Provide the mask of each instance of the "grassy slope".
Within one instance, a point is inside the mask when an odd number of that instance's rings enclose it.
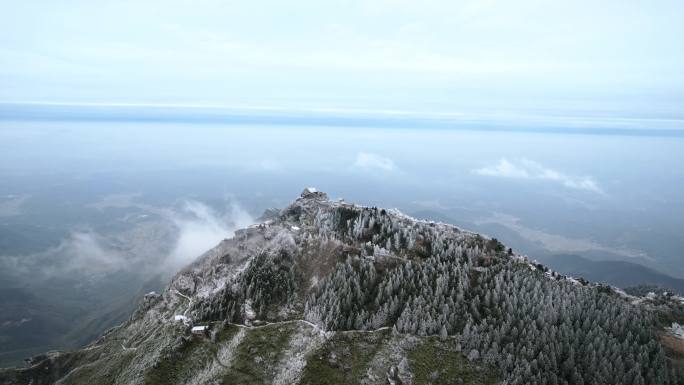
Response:
[[[359,384],[362,377],[365,373],[369,362],[388,340],[388,333],[352,333],[346,332],[336,334],[320,349],[310,357],[303,372],[301,384],[306,385]]]
[[[318,385],[359,384],[368,374],[376,369],[372,367],[372,360],[386,347],[402,350],[408,360],[408,370],[412,375],[414,385],[431,384],[461,384],[484,385],[495,384],[497,380],[494,370],[471,363],[459,352],[455,350],[455,342],[451,340],[443,342],[434,337],[416,338],[418,342],[405,349],[399,348],[389,330],[377,333],[344,332],[336,334],[318,351],[310,357],[302,376],[301,385]],[[389,367],[400,363],[390,360],[382,365],[382,370],[371,383],[387,384],[386,373]]]
[[[310,354],[299,383],[308,385],[359,384],[369,373],[373,359],[392,343],[393,336],[389,330],[373,333],[351,332],[336,333],[317,350]],[[218,374],[222,384],[270,384],[277,375],[276,368],[285,359],[284,352],[299,326],[295,324],[281,324],[248,330],[235,351],[231,365]],[[455,350],[453,341],[441,342],[436,337],[419,338],[405,353],[409,364],[409,371],[413,373],[413,384],[465,384],[481,385],[495,384],[496,378],[491,370],[471,363],[459,352]],[[208,362],[216,359],[217,345],[230,340],[238,331],[237,326],[228,326],[220,331],[215,342],[203,337],[191,337],[176,349],[165,353],[161,361],[145,373],[145,385],[185,383]],[[385,373],[393,363],[386,362],[382,368],[382,377],[370,383],[386,383]]]
[[[494,370],[469,362],[462,353],[456,351],[450,343],[441,342],[435,337],[427,337],[417,346],[408,352],[409,364],[413,372],[415,385],[428,384],[436,385],[461,384],[484,385],[495,384],[497,380]]]
[[[249,331],[242,342],[237,347],[234,360],[229,370],[223,375],[223,384],[260,384],[269,383],[275,375],[274,368],[282,357],[290,337],[297,326],[290,324],[287,325],[266,327]]]

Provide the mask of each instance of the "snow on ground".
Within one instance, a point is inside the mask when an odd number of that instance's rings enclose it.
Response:
[[[243,340],[246,333],[246,329],[240,329],[227,344],[226,342],[220,346],[216,354],[216,358],[210,362],[202,369],[192,377],[188,384],[189,385],[200,385],[213,383],[212,380],[217,380],[220,373],[231,366],[234,358],[234,353],[237,347]]]
[[[277,374],[274,379],[273,385],[288,385],[297,383],[306,364],[306,358],[308,354],[318,349],[329,337],[329,333],[321,333],[316,326],[305,321],[309,327],[300,327],[296,333],[291,338],[288,346],[283,355],[284,359],[279,362],[276,370]]]
[[[620,288],[616,287],[613,286],[612,288],[614,292],[618,294],[621,297],[627,300],[633,301],[638,299],[638,297],[630,295]]]
[[[252,320],[256,317],[256,314],[252,307],[252,302],[250,299],[246,299],[243,305],[243,309],[245,316],[246,319],[251,321]]]
[[[250,258],[239,264],[231,266],[231,271],[227,274],[213,274],[209,280],[198,286],[195,295],[200,298],[210,298],[234,281],[240,274],[246,270],[252,259]]]

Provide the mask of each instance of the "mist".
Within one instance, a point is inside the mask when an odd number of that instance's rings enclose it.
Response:
[[[273,0],[229,2],[219,0],[67,1],[21,0],[4,4],[0,13],[0,368],[45,351],[80,348],[141,311],[167,287],[184,292],[172,279],[207,265],[195,263],[213,247],[279,209],[284,214],[310,206],[297,207],[302,188],[313,187],[335,201],[400,211],[416,219],[446,223],[499,240],[511,254],[526,256],[565,275],[596,274],[590,279],[623,288],[647,283],[684,288],[684,193],[684,52],[682,48],[684,1],[652,1],[429,0],[425,2],[398,0]],[[272,322],[271,313],[291,323],[301,304],[299,299],[279,310],[259,298],[271,287],[297,288],[301,263],[322,282],[336,252],[303,259],[294,252],[259,266],[279,269],[245,269],[246,294],[217,291],[222,297],[199,303],[188,290],[189,303],[163,302],[169,321],[181,310],[195,326],[208,315],[259,312],[258,320]],[[415,249],[394,256],[419,259],[448,237],[430,238],[440,226],[415,225],[396,234],[397,224],[373,215],[369,246],[380,238]],[[500,243],[478,241],[472,257],[486,251],[484,265],[466,263],[457,276],[460,291],[464,275],[486,279],[503,266],[489,255]],[[269,234],[281,225],[310,240],[311,216],[294,226],[287,214],[267,225]],[[241,238],[235,240],[244,260],[263,254]],[[440,331],[441,346],[464,318],[457,314]],[[105,336],[128,359],[136,345]],[[201,276],[218,278],[211,290],[220,290],[226,266]],[[383,275],[399,260],[373,257]],[[343,318],[366,329],[366,310]],[[241,313],[225,299],[251,297]],[[355,241],[342,247],[342,255],[365,247]],[[373,330],[396,309],[372,317]],[[468,323],[477,331],[488,329],[470,322],[483,320],[476,310]],[[476,355],[488,361],[493,348],[485,345]],[[160,334],[145,325],[143,339]],[[250,315],[243,326],[262,328]],[[320,229],[321,241],[339,236]],[[214,328],[211,340],[228,337]],[[206,372],[226,366],[206,365]],[[85,356],[102,354],[92,348]],[[74,369],[68,376],[88,373]],[[392,365],[392,373],[407,365]]]
[[[311,124],[262,125],[83,120],[53,122],[0,120],[0,196],[4,197],[0,212],[0,292],[12,301],[3,310],[12,316],[3,321],[24,331],[34,331],[42,324],[64,324],[47,330],[35,352],[80,342],[59,340],[75,327],[68,320],[101,320],[85,326],[95,334],[129,316],[144,293],[162,290],[172,275],[269,208],[285,208],[306,186],[314,186],[336,198],[370,206],[397,208],[412,216],[449,223],[494,237],[515,250],[541,260],[568,253],[592,261],[619,261],[642,265],[673,278],[684,277],[681,259],[684,204],[680,193],[684,184],[678,164],[684,163],[682,136],[624,129],[593,131],[479,131],[462,122],[464,129],[411,127],[315,126]],[[0,328],[0,336],[29,350],[22,336],[9,326]]]
[[[192,262],[223,239],[232,237],[236,229],[245,227],[255,222],[253,218],[237,201],[231,200],[217,210],[202,202],[193,200],[183,200],[181,206],[159,208],[131,203],[123,204],[124,207],[141,208],[150,214],[136,214],[134,222],[129,220],[132,228],[119,232],[89,229],[70,229],[68,235],[55,246],[35,253],[24,255],[0,255],[0,264],[3,270],[3,275],[10,276],[15,280],[26,280],[30,277],[32,285],[41,286],[36,280],[55,281],[72,280],[76,277],[90,278],[116,273],[123,273],[138,276],[140,282],[159,276],[168,278],[180,269]]]
[[[254,218],[236,202],[231,202],[227,210],[222,214],[217,212],[210,207],[198,201],[185,201],[182,210],[173,214],[171,219],[178,230],[178,235],[173,249],[164,263],[164,269],[175,272],[181,267],[190,263],[203,253],[224,239],[233,237],[235,229],[243,228],[255,222]]]
[[[0,295],[4,299],[0,304],[0,338],[7,347],[15,347],[8,353],[0,352],[0,364],[16,363],[24,357],[51,348],[74,348],[88,341],[90,334],[98,334],[105,328],[116,324],[127,318],[145,293],[162,289],[173,275],[224,239],[232,237],[236,228],[244,227],[254,222],[252,215],[234,198],[215,200],[211,204],[195,199],[181,199],[169,205],[159,206],[142,201],[144,193],[107,194],[93,202],[90,196],[81,204],[77,222],[71,222],[68,216],[63,216],[58,237],[46,236],[46,227],[37,227],[31,233],[35,244],[45,246],[29,253],[21,253],[23,242],[13,238],[13,229],[3,224],[0,234]],[[36,201],[21,206],[13,205],[5,220],[15,219],[14,228],[22,228],[21,218],[33,218],[32,208]]]

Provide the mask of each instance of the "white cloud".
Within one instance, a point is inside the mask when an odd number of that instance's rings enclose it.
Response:
[[[392,171],[396,169],[394,162],[390,159],[377,154],[371,153],[359,152],[357,155],[356,160],[354,164],[355,167],[368,170],[377,169],[387,171]]]
[[[49,276],[72,275],[76,273],[83,273],[87,275],[100,274],[118,271],[129,267],[127,256],[124,252],[110,247],[102,236],[90,231],[74,231],[56,246],[34,254],[15,256],[3,255],[0,259],[1,268],[12,271],[17,275],[30,275],[35,278],[41,276]]]
[[[15,276],[46,276],[53,277],[82,275],[87,276],[106,274],[119,271],[137,272],[149,276],[155,276],[160,273],[167,275],[172,274],[191,262],[224,239],[232,237],[236,229],[243,228],[254,223],[254,218],[235,202],[230,203],[225,210],[217,211],[200,202],[189,200],[179,209],[164,208],[159,210],[151,206],[132,204],[141,207],[158,219],[129,222],[131,229],[120,233],[101,233],[91,230],[77,230],[72,232],[57,245],[41,252],[25,255],[0,255],[0,269],[11,270]],[[145,214],[137,218],[146,218],[149,214]]]
[[[224,215],[221,215],[205,204],[195,201],[186,201],[181,213],[174,213],[172,219],[179,231],[176,244],[168,259],[169,267],[173,269],[179,268],[191,262],[224,239],[232,237],[236,229],[242,228],[254,223],[254,218],[235,202],[231,203],[229,212]]]
[[[588,191],[600,194],[604,194],[604,192],[593,178],[588,176],[571,176],[552,169],[547,168],[536,162],[527,159],[523,159],[516,161],[510,161],[503,157],[496,165],[473,170],[472,173],[479,175],[497,177],[519,179],[542,180],[550,181],[558,183],[568,188]]]
[[[481,175],[490,176],[504,177],[515,178],[529,178],[530,176],[526,170],[518,167],[507,160],[508,159],[502,158],[497,165],[490,167],[486,167],[479,169],[473,171],[473,173]]]
[[[70,256],[68,267],[69,270],[85,270],[98,272],[107,271],[114,271],[125,267],[125,256],[118,252],[107,247],[98,239],[98,235],[93,233],[78,232],[72,234],[70,239],[66,244],[66,248],[63,253]]]

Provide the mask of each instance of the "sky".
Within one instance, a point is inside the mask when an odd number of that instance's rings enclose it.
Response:
[[[172,104],[298,108],[346,108],[382,110],[456,112],[461,111],[532,111],[670,117],[681,114],[677,107],[684,103],[684,49],[682,45],[684,4],[679,1],[582,0],[559,2],[539,1],[367,0],[333,1],[325,0],[221,1],[217,0],[115,1],[24,1],[5,2],[0,18],[0,102]]]

